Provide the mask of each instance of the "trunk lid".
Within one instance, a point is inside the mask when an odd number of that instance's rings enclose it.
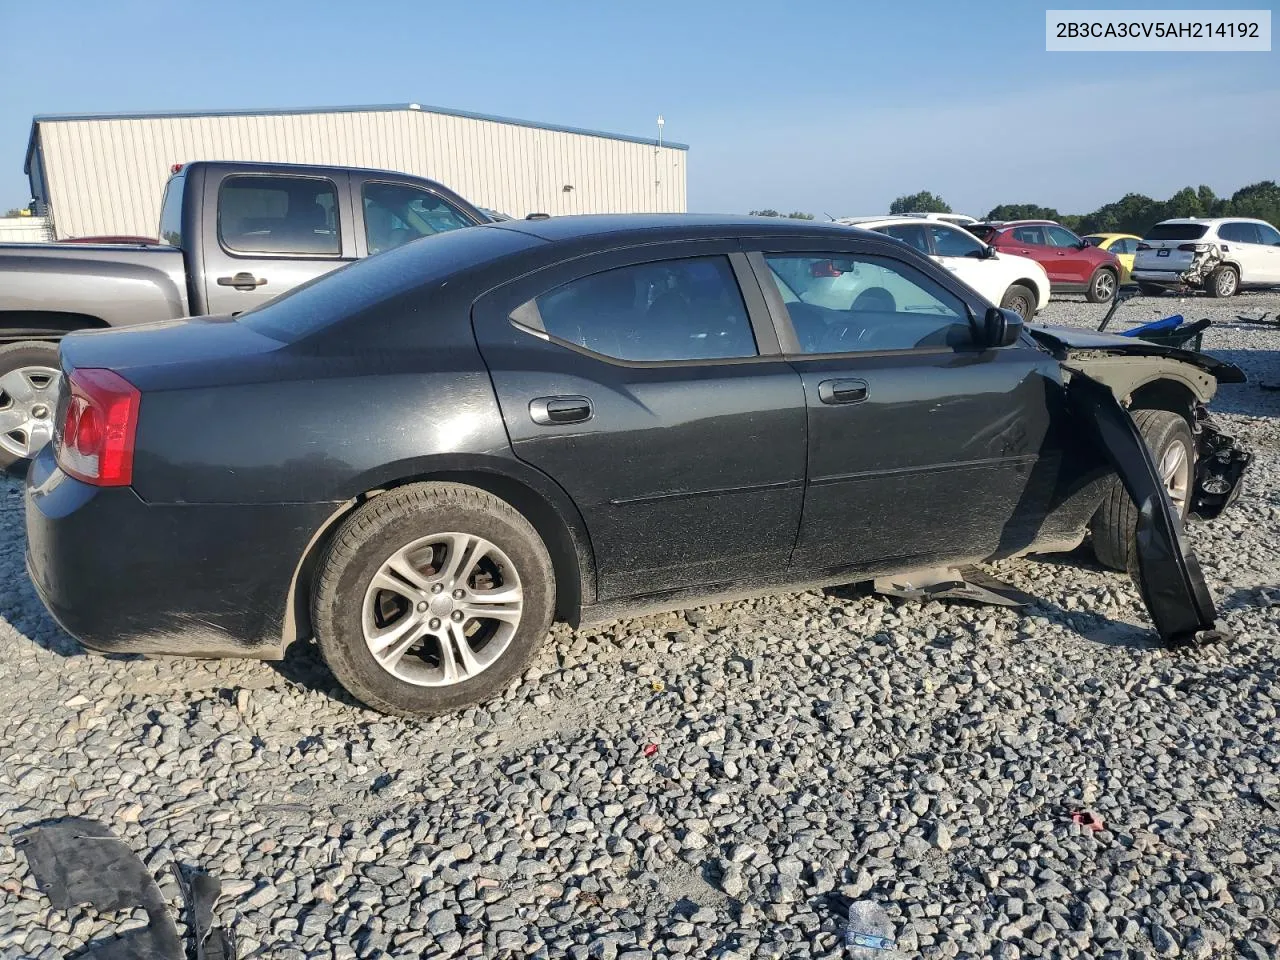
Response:
[[[1165,223],[1154,226],[1142,240],[1135,255],[1134,270],[1168,271],[1185,272],[1193,266],[1198,246],[1209,242],[1204,239],[1209,231],[1208,224],[1186,223]]]
[[[1029,326],[1026,331],[1048,349],[1061,361],[1101,356],[1121,357],[1125,356],[1165,358],[1173,362],[1189,365],[1213,377],[1220,383],[1242,383],[1247,380],[1243,371],[1235,365],[1202,353],[1164,346],[1139,339],[1065,327]]]

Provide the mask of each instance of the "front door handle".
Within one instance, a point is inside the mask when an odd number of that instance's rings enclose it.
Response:
[[[833,405],[858,403],[866,400],[868,396],[868,384],[863,380],[857,379],[821,380],[818,389],[819,398],[822,403]]]
[[[251,291],[258,287],[265,285],[268,281],[264,278],[256,278],[253,274],[246,272],[240,272],[232,276],[217,277],[216,283],[221,286],[229,286],[241,291]]]
[[[530,418],[536,423],[543,425],[569,424],[586,422],[593,417],[593,407],[589,398],[581,396],[560,396],[538,398],[531,401],[529,405]]]

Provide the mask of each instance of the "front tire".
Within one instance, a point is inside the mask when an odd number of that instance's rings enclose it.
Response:
[[[1097,303],[1108,302],[1114,298],[1117,285],[1117,274],[1111,269],[1104,267],[1098,269],[1091,279],[1086,292],[1086,299],[1091,303]]]
[[[424,716],[457,710],[494,697],[524,670],[547,634],[554,608],[555,580],[549,553],[533,526],[508,503],[484,491],[456,483],[418,483],[384,493],[357,509],[341,526],[321,563],[313,607],[313,624],[322,655],[339,682],[356,698],[378,711],[405,716]]]
[[[1213,298],[1227,298],[1237,294],[1239,287],[1239,274],[1235,267],[1228,264],[1222,264],[1213,270],[1204,282],[1205,291]]]
[[[11,343],[0,348],[0,470],[16,474],[24,473],[32,458],[52,439],[57,392],[60,375],[58,344],[38,341]]]
[[[1038,301],[1033,291],[1022,285],[1013,284],[1007,290],[1000,304],[1002,308],[1011,310],[1019,314],[1025,322],[1029,322],[1034,315]]]
[[[1195,467],[1195,444],[1190,426],[1184,416],[1165,410],[1139,410],[1133,413],[1133,418],[1151,454],[1178,515],[1179,523],[1184,522],[1189,508]],[[1136,537],[1138,510],[1117,476],[1108,481],[1106,493],[1090,524],[1092,549],[1099,563],[1114,570],[1129,571],[1136,556]]]

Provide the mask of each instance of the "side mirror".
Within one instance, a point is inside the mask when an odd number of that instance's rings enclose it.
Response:
[[[984,253],[984,259],[995,259],[997,256],[997,248],[993,245],[989,244],[985,246]]]
[[[1077,248],[1082,250],[1088,248],[1090,245],[1087,240],[1080,239],[1077,244]]]
[[[1023,328],[1023,321],[1020,315],[1013,311],[992,306],[985,313],[980,334],[983,348],[992,348],[1010,346],[1018,340]]]

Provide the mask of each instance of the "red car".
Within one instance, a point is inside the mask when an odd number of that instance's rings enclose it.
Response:
[[[1121,265],[1113,254],[1092,245],[1061,225],[1045,220],[1021,220],[973,224],[967,228],[978,238],[1002,252],[1030,258],[1040,263],[1048,275],[1053,293],[1084,293],[1089,302],[1097,303],[1112,300],[1121,275]]]

